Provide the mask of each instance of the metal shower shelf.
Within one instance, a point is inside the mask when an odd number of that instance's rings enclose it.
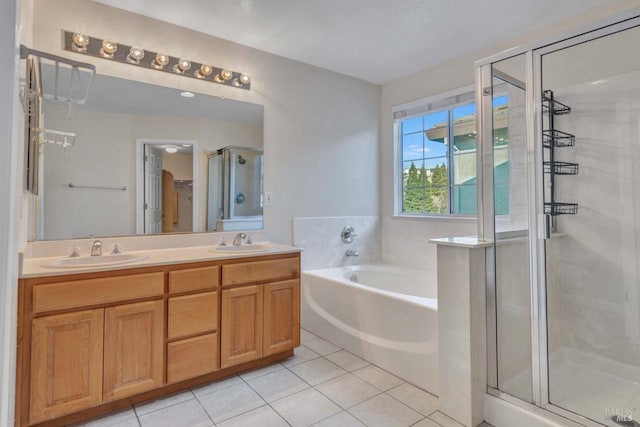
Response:
[[[542,134],[543,136],[543,146],[547,148],[556,147],[569,147],[575,145],[575,135],[553,129],[549,129],[547,130],[543,130]]]
[[[568,106],[554,99],[552,90],[547,90],[543,92],[543,112],[548,113],[552,110],[554,115],[563,115],[571,113],[571,107]]]
[[[578,204],[574,203],[564,203],[556,201],[556,175],[577,175],[579,171],[579,165],[576,163],[557,161],[555,152],[556,148],[571,147],[575,145],[575,135],[557,130],[555,127],[555,116],[560,115],[565,115],[571,113],[571,108],[555,99],[553,91],[549,90],[544,90],[542,98],[542,110],[547,113],[547,119],[548,127],[542,131],[542,144],[546,151],[548,160],[543,161],[543,172],[549,176],[549,191],[545,198],[549,201],[544,203],[544,208],[545,214],[553,216],[565,214],[577,215]]]
[[[576,163],[556,161],[544,161],[544,173],[552,173],[556,175],[577,175],[579,170],[579,165]]]
[[[553,216],[566,214],[570,214],[575,215],[578,211],[578,203],[565,203],[555,202],[553,203],[545,203],[545,213]]]

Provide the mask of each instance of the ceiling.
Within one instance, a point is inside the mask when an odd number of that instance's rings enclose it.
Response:
[[[274,54],[378,84],[383,84],[482,48],[552,24],[592,8],[616,0],[180,0],[96,0],[102,3],[208,34]]]

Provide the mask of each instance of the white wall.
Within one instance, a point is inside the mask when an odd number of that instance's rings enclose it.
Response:
[[[274,204],[265,208],[265,226],[274,240],[290,244],[293,216],[339,215],[377,215],[379,204],[379,132],[380,90],[379,86],[276,56],[92,2],[79,0],[36,0],[35,29],[35,48],[86,62],[88,57],[60,50],[60,29],[78,31],[101,37],[112,37],[123,44],[143,46],[150,49],[247,72],[252,76],[252,90],[247,91],[97,59],[90,59],[97,67],[99,73],[251,102],[264,105],[265,190],[274,193]]]
[[[163,152],[163,169],[170,171],[173,174],[174,180],[193,180],[193,153],[173,153]]]

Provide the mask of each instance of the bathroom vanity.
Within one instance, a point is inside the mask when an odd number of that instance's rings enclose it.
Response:
[[[34,266],[20,280],[19,293],[16,425],[64,425],[104,413],[289,357],[300,341],[300,254],[298,248],[285,247],[268,253],[242,255],[212,254],[201,249],[197,256],[187,254],[198,248],[186,248],[178,258],[164,253],[133,265],[79,272]]]

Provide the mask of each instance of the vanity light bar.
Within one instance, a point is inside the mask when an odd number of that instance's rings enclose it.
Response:
[[[161,52],[148,51],[138,46],[129,46],[118,43],[112,40],[102,39],[80,33],[62,30],[62,42],[64,50],[110,60],[117,62],[139,66],[150,69],[176,74],[201,80],[248,90],[251,90],[251,80],[248,74],[225,69],[192,61],[185,58],[174,57]]]

